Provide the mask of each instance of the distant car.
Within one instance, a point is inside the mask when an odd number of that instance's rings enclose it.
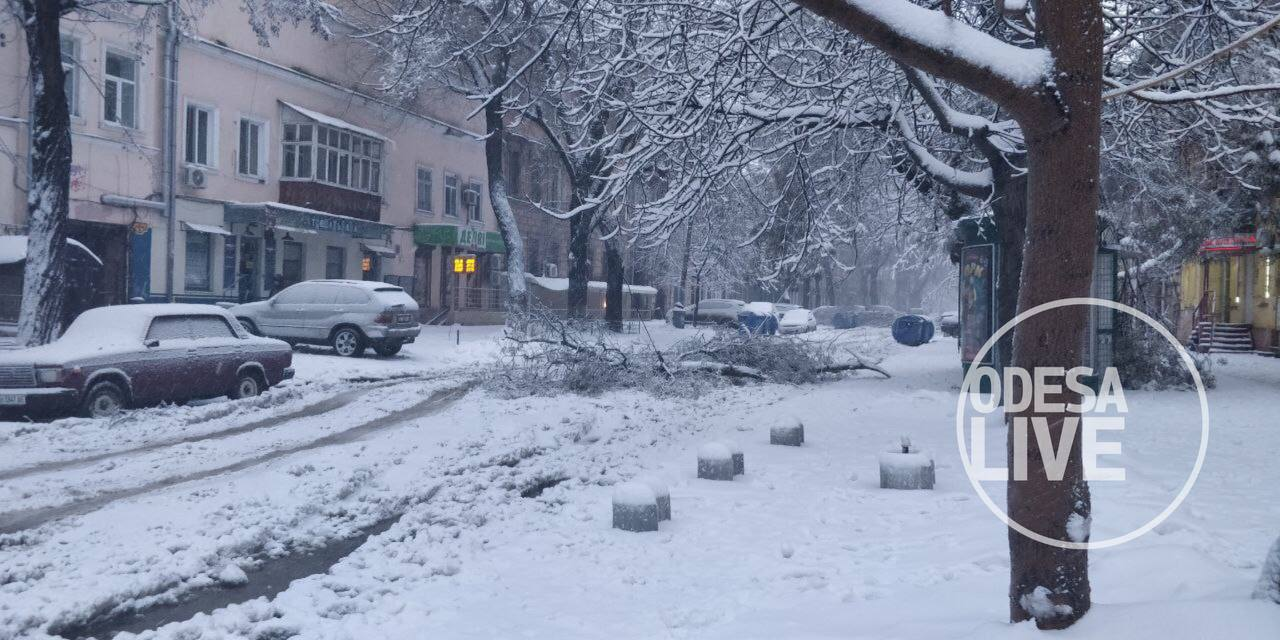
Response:
[[[891,307],[886,305],[870,305],[863,311],[855,313],[855,319],[856,325],[860,327],[864,326],[887,327],[891,325],[896,318],[902,314]]]
[[[744,304],[737,317],[738,325],[741,331],[756,335],[773,335],[778,332],[779,320],[779,315],[774,304],[769,302],[752,302]]]
[[[798,305],[787,303],[775,303],[775,309],[780,318],[788,312],[797,309],[802,308]]]
[[[743,300],[729,299],[705,299],[698,302],[696,306],[690,305],[685,306],[686,317],[696,323],[706,323],[722,325],[736,325],[739,310],[746,304]]]
[[[943,336],[956,337],[960,334],[960,324],[958,312],[954,311],[950,311],[939,314],[938,321],[938,327]]]
[[[0,407],[23,413],[76,413],[88,417],[109,417],[128,407],[225,395],[235,398],[253,396],[293,376],[291,350],[285,342],[247,334],[230,314],[215,305],[185,304],[140,304],[93,308],[79,315],[57,341],[46,345],[0,353]]]
[[[816,331],[818,323],[813,311],[802,308],[797,308],[784,313],[779,323],[779,332],[783,334],[804,333]]]
[[[234,306],[229,310],[251,333],[280,339],[292,344],[302,343],[332,346],[339,356],[359,357],[371,346],[379,356],[388,357],[397,354],[404,344],[413,342],[420,333],[418,317],[419,308],[415,300],[400,287],[380,282],[351,280],[311,280],[292,285],[267,300]]]
[[[829,305],[823,305],[812,310],[818,323],[821,325],[832,326],[835,315],[845,309],[841,307]]]

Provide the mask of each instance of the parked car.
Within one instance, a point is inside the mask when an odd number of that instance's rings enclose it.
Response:
[[[776,312],[780,318],[788,312],[797,309],[802,308],[798,305],[787,303],[775,303],[774,307]]]
[[[843,308],[833,314],[831,322],[833,328],[840,329],[851,329],[857,326],[857,315],[865,311],[865,307],[861,305],[855,305]]]
[[[689,305],[685,307],[686,317],[696,323],[706,323],[722,325],[733,325],[737,323],[738,313],[746,303],[742,300],[730,299],[706,299],[698,302],[696,307]],[[696,317],[694,316],[696,308]]]
[[[813,311],[802,308],[797,308],[784,313],[779,323],[779,332],[783,334],[804,333],[816,331],[818,323]]]
[[[419,334],[418,306],[415,300],[400,287],[380,282],[351,280],[312,280],[292,285],[267,300],[233,306],[230,311],[251,333],[280,339],[292,344],[302,343],[332,346],[340,356],[359,357],[371,346],[379,356],[388,357],[397,354],[404,344],[413,342]]]
[[[940,331],[944,336],[953,337],[957,337],[960,332],[960,324],[958,314],[955,310],[939,314],[938,321],[938,327]]]
[[[855,321],[857,326],[864,326],[887,327],[891,325],[896,318],[902,314],[891,307],[886,305],[871,305],[864,310],[855,314]]]
[[[286,342],[248,335],[228,312],[214,305],[186,304],[141,304],[93,308],[79,315],[58,340],[46,345],[0,353],[0,407],[24,413],[77,413],[90,417],[108,417],[127,407],[226,395],[235,398],[253,396],[293,376],[291,351]]]
[[[767,302],[753,302],[744,304],[737,317],[739,329],[747,333],[758,335],[774,335],[778,332],[779,316],[773,303]]]

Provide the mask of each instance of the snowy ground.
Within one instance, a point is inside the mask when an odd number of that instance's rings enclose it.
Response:
[[[771,384],[733,387],[690,399],[658,399],[626,391],[599,397],[498,399],[472,387],[468,375],[498,357],[497,328],[434,329],[395,359],[343,360],[319,350],[295,355],[298,379],[258,400],[142,410],[116,421],[65,420],[43,425],[0,424],[0,531],[18,530],[0,534],[0,638],[47,637],[85,620],[199,593],[210,585],[250,581],[285,559],[400,516],[328,571],[298,580],[276,596],[228,606],[141,634],[149,638],[989,638],[1042,637],[1031,625],[1007,625],[1007,553],[1004,527],[983,507],[963,473],[955,446],[956,350],[950,338],[914,350],[892,345],[884,331],[858,332],[857,341],[895,376],[887,381],[869,373],[805,389]],[[1184,506],[1156,531],[1129,544],[1091,554],[1095,608],[1079,625],[1057,636],[1073,638],[1275,638],[1280,632],[1280,607],[1247,599],[1265,551],[1280,530],[1280,437],[1268,404],[1280,382],[1280,361],[1237,355],[1218,367],[1220,388],[1209,393],[1214,429],[1203,474]],[[1196,404],[1191,393],[1131,393],[1134,421],[1123,442],[1134,482],[1095,486],[1094,537],[1117,534],[1150,517],[1186,477],[1186,417]],[[611,484],[640,475],[661,477],[671,486],[674,519],[655,534],[630,534],[610,529]],[[876,455],[905,435],[936,456],[939,482],[931,493],[879,490]],[[736,440],[745,451],[747,475],[729,484],[695,479],[694,453],[702,443],[719,439]],[[769,446],[768,425],[788,415],[805,421],[807,444],[799,449]],[[655,323],[627,339],[667,344],[687,334]]]

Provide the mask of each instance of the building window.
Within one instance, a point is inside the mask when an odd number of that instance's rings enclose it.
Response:
[[[444,215],[457,218],[458,214],[459,180],[457,175],[445,173],[444,178]]]
[[[380,193],[382,142],[368,137],[321,125],[314,125],[316,136],[315,180],[337,186],[375,194]]]
[[[137,81],[138,61],[122,54],[107,51],[105,61],[105,77],[103,85],[104,111],[104,120],[124,127],[137,128]]]
[[[420,212],[431,213],[433,210],[432,206],[433,192],[433,177],[430,168],[418,167],[416,181],[416,210]]]
[[[186,111],[185,163],[192,165],[210,167],[214,165],[215,154],[213,150],[215,134],[214,130],[216,119],[213,110],[204,106],[193,104],[187,104]]]
[[[243,118],[239,120],[238,135],[237,174],[258,179],[265,177],[265,157],[264,133],[266,126],[264,122]]]
[[[184,282],[186,291],[211,291],[212,254],[211,236],[207,233],[188,230],[185,233],[185,273]]]
[[[313,126],[308,124],[284,124],[283,169],[282,174],[284,178],[303,179],[308,179],[312,178],[313,156]]]
[[[78,40],[70,36],[62,35],[60,39],[61,61],[65,79],[65,90],[70,116],[80,116],[79,101],[79,73],[78,62],[80,50],[80,44]]]
[[[479,182],[474,180],[469,180],[463,195],[463,199],[468,221],[481,221],[481,186]]]
[[[330,246],[326,248],[326,278],[331,279],[342,279],[345,275],[345,248]]]
[[[282,244],[282,259],[281,276],[285,287],[304,280],[304,248],[301,243],[285,240]]]

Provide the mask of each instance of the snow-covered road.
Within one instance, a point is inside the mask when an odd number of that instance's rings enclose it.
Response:
[[[1005,529],[974,496],[955,451],[956,351],[949,338],[914,350],[891,345],[883,332],[865,337],[894,378],[862,375],[815,387],[753,385],[723,389],[692,400],[616,392],[602,397],[497,398],[481,390],[451,394],[474,368],[498,355],[494,329],[462,328],[463,335],[437,330],[393,360],[342,360],[321,352],[297,355],[298,380],[258,400],[138,411],[117,423],[77,420],[0,427],[0,526],[14,513],[45,513],[34,526],[0,536],[0,639],[57,635],[81,624],[270,574],[272,567],[398,516],[391,528],[372,536],[329,570],[298,580],[281,592],[146,632],[146,637],[455,638],[618,638],[1033,637],[1034,627],[1007,625]],[[1280,608],[1247,599],[1261,559],[1280,528],[1280,470],[1271,462],[1280,442],[1261,396],[1280,387],[1280,361],[1234,356],[1218,367],[1221,388],[1210,393],[1215,432],[1203,475],[1187,503],[1158,531],[1125,546],[1092,554],[1095,610],[1063,637],[1275,638],[1280,631]],[[1144,516],[1185,471],[1171,425],[1186,411],[1189,394],[1133,393],[1131,403],[1150,410],[1125,445],[1143,466],[1132,487],[1095,487],[1095,535],[1125,528]],[[628,534],[610,529],[610,485],[638,475],[662,477],[671,485],[674,519],[655,534]],[[880,491],[875,456],[905,434],[938,458],[938,487],[932,492]],[[745,450],[747,475],[729,484],[694,479],[694,451],[709,439],[735,439]],[[768,446],[768,425],[793,414],[805,422],[807,445],[798,449]],[[680,334],[659,325],[652,328],[659,344]]]

